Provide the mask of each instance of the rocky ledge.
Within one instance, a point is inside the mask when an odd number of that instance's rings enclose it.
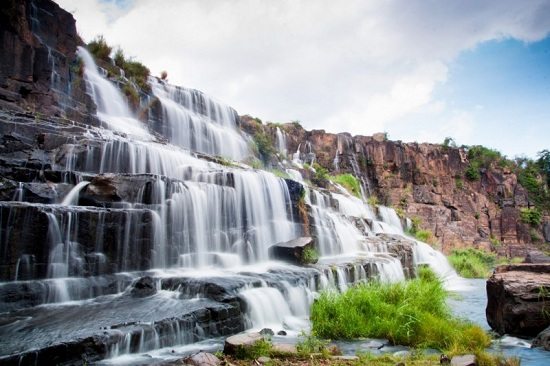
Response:
[[[533,337],[550,325],[550,262],[540,264],[521,264],[498,266],[487,282],[487,293],[488,301],[486,311],[487,320],[490,326],[499,334],[509,334],[528,337]]]

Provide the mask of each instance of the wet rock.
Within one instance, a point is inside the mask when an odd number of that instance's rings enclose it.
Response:
[[[486,311],[487,320],[490,326],[499,334],[509,334],[528,337],[536,335],[550,325],[550,319],[545,315],[546,305],[550,299],[550,264],[518,264],[497,267],[487,282],[487,293],[488,301]]]
[[[219,365],[221,361],[214,355],[210,353],[204,352],[200,352],[185,359],[184,358],[183,364],[187,365],[198,366],[215,366]]]
[[[262,356],[257,359],[257,361],[261,364],[265,364],[271,361],[271,358],[263,356]]]
[[[314,243],[312,237],[303,237],[281,243],[277,243],[269,248],[269,254],[271,258],[284,261],[295,264],[305,264],[313,262],[314,264],[317,260],[316,259],[312,261],[305,255],[307,249],[314,250],[313,248]]]
[[[416,244],[414,241],[407,239],[400,235],[384,234],[377,234],[374,243],[378,242],[387,246],[389,252],[399,259],[403,267],[406,278],[413,278],[415,275],[415,267],[413,250]]]
[[[453,356],[451,360],[451,366],[476,366],[476,360],[475,355],[461,355],[459,356]]]
[[[255,343],[264,339],[262,335],[256,332],[250,333],[242,333],[229,337],[225,340],[223,353],[229,355],[234,355],[254,345]]]
[[[550,256],[547,255],[540,251],[532,251],[528,252],[525,258],[524,263],[550,263]]]
[[[535,339],[534,339],[532,343],[532,347],[541,347],[548,351],[550,351],[550,326],[549,326],[537,335]]]
[[[268,336],[273,336],[274,334],[273,330],[272,330],[268,328],[263,328],[259,333],[265,336],[267,335]]]
[[[132,286],[130,293],[132,297],[145,297],[154,295],[157,291],[153,278],[149,276],[145,276],[137,280]]]
[[[282,336],[286,336],[287,334],[287,332],[283,330],[281,330],[277,332],[277,335]]]

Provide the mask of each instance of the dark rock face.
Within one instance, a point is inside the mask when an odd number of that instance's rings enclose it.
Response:
[[[136,281],[132,286],[130,292],[131,296],[136,297],[145,297],[154,295],[157,291],[154,282],[153,278],[149,276],[145,276]]]
[[[395,257],[399,259],[403,267],[404,273],[407,278],[414,278],[415,276],[414,254],[413,254],[415,243],[399,235],[383,234],[378,234],[376,239],[381,240],[381,242],[386,244],[389,252]]]
[[[546,242],[550,243],[550,221],[549,223],[548,221],[543,224],[543,235]]]
[[[269,253],[271,258],[286,261],[290,263],[299,264],[304,264],[308,263],[308,259],[305,255],[306,248],[313,249],[313,239],[310,237],[302,237],[287,242],[275,244],[269,248]]]
[[[549,304],[550,300],[550,264],[517,264],[498,267],[487,282],[487,292],[488,302],[486,310],[487,320],[490,326],[499,334],[509,334],[523,336],[535,336],[550,324],[550,319],[547,315],[550,310]]]

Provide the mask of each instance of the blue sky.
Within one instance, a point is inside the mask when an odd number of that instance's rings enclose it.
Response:
[[[285,122],[299,119],[305,128],[366,135],[386,131],[393,140],[441,143],[446,136],[454,137],[458,144],[482,144],[499,150],[510,157],[523,154],[534,158],[537,151],[550,148],[550,0],[388,0],[384,1],[284,0],[271,1],[253,0],[162,0],[162,6],[155,0],[55,0],[75,16],[79,33],[87,41],[102,33],[110,44],[122,47],[127,54],[143,62],[157,75],[166,69],[169,82],[201,90],[232,106],[241,114],[250,114],[266,121]]]
[[[518,155],[536,156],[536,152],[550,148],[550,36],[537,42],[529,43],[513,39],[487,41],[460,53],[449,65],[448,79],[434,89],[434,99],[446,103],[448,110],[458,110],[467,114],[472,125],[471,132],[457,136],[449,129],[449,136],[455,138],[458,144],[482,144],[499,150],[511,157]],[[405,117],[388,130],[390,138],[396,138],[410,141],[418,130],[418,125],[427,130],[435,124],[441,123],[440,119],[450,119],[449,113],[434,117],[424,114]],[[456,129],[461,128],[457,122]]]

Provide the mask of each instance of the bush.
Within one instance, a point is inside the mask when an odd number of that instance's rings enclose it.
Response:
[[[109,62],[109,57],[111,53],[112,49],[107,43],[102,35],[98,35],[95,39],[88,43],[87,47],[90,52],[96,59],[100,59]]]
[[[316,264],[319,258],[319,255],[316,249],[311,247],[306,247],[303,252],[301,258],[302,265],[303,264]]]
[[[419,278],[404,283],[386,284],[375,282],[358,285],[341,294],[333,292],[323,292],[313,305],[311,315],[313,334],[325,338],[337,338],[350,339],[362,337],[377,338],[386,338],[395,344],[435,348],[443,351],[470,352],[477,350],[482,350],[490,344],[490,338],[481,328],[452,317],[446,303],[446,293],[441,282],[429,268],[420,268]]]
[[[542,221],[542,215],[541,211],[536,208],[522,208],[520,212],[520,218],[522,222],[530,225],[533,227],[539,227]]]
[[[342,174],[330,177],[330,180],[336,183],[341,185],[349,192],[356,197],[361,198],[361,189],[359,180],[355,176],[351,174]]]
[[[461,276],[467,278],[485,278],[489,277],[492,268],[496,262],[496,255],[472,248],[462,249],[453,250],[448,258],[450,263]]]
[[[270,160],[271,156],[273,156],[276,152],[275,148],[274,148],[272,143],[268,136],[267,136],[263,130],[260,129],[256,131],[253,137],[254,142],[257,148],[259,154],[262,161],[266,162]]]
[[[313,163],[313,168],[315,169],[315,173],[313,177],[311,179],[314,184],[320,187],[322,187],[326,188],[328,185],[329,179],[329,175],[328,170],[323,167],[317,163]]]
[[[125,76],[129,79],[133,80],[137,85],[140,88],[145,91],[149,91],[150,87],[147,81],[150,74],[150,70],[146,66],[139,62],[131,60],[125,60],[123,68],[125,72]]]
[[[428,243],[432,243],[434,241],[434,237],[433,233],[429,230],[418,230],[415,234],[416,239],[420,240],[420,241]]]

